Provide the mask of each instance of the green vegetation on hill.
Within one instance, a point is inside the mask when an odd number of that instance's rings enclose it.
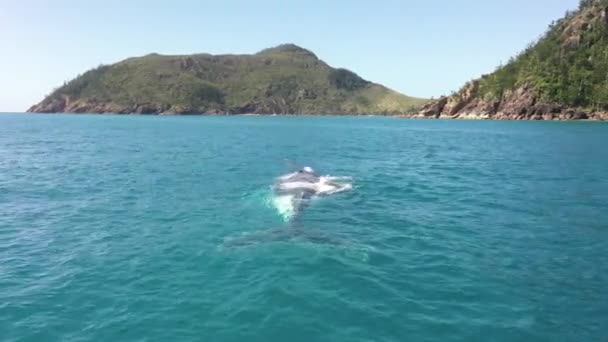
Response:
[[[39,104],[32,107],[29,111],[40,112],[194,113],[324,114],[358,114],[377,113],[381,114],[402,113],[412,110],[423,101],[400,94],[385,87],[365,80],[349,70],[332,68],[310,51],[291,44],[287,44],[261,51],[253,55],[215,55],[203,54],[183,56],[167,56],[155,54],[125,60],[112,65],[102,66],[86,72],[56,90]]]
[[[582,0],[577,11],[567,13],[565,17],[552,24],[544,36],[506,64],[500,67],[494,73],[481,77],[475,96],[489,100],[500,100],[508,92],[518,88],[529,87],[536,93],[540,102],[557,104],[600,111],[608,109],[608,0]]]

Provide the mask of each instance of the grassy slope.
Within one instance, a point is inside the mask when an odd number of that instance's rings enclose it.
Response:
[[[334,69],[319,59],[311,52],[293,45],[284,45],[264,50],[254,55],[228,55],[216,56],[205,54],[185,56],[166,56],[155,54],[129,59],[110,66],[103,66],[85,73],[56,90],[45,101],[67,95],[71,98],[82,101],[108,102],[127,107],[145,105],[163,111],[186,112],[206,112],[213,111],[237,113],[248,112],[279,113],[397,113],[409,110],[424,101],[399,94],[382,86],[364,80],[355,74],[343,69]]]

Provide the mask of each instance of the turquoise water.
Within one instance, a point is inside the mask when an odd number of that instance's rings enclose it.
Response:
[[[583,122],[528,122],[424,121],[383,118],[287,117],[186,117],[30,115],[0,115],[0,341],[548,341],[601,341],[608,335],[608,124]],[[285,158],[313,166],[324,174],[353,177],[353,190],[314,201],[293,223],[284,223],[269,201],[272,178],[289,171]],[[297,235],[277,238],[271,232],[294,228],[297,223]],[[246,238],[244,245],[226,243]]]

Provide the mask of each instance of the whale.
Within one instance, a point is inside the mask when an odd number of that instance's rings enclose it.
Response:
[[[308,166],[302,168],[297,171],[277,177],[272,187],[274,195],[273,203],[281,215],[287,222],[300,214],[310,203],[315,198],[326,196],[349,190],[353,187],[351,184],[345,181],[349,180],[349,177],[343,177],[321,176],[312,168]]]
[[[300,241],[320,244],[341,245],[345,244],[345,239],[335,234],[330,234],[326,232],[312,229],[306,229],[297,219],[301,214],[315,199],[343,192],[352,189],[349,177],[343,177],[323,176],[319,174],[312,168],[307,166],[275,178],[271,188],[272,203],[283,220],[284,224],[276,228],[244,233],[236,237],[230,237],[224,240],[223,247],[241,247],[264,243],[277,242]]]

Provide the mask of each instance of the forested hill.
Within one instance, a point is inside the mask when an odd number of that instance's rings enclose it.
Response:
[[[411,111],[424,101],[400,94],[383,86],[363,79],[349,70],[331,67],[310,51],[291,44],[285,44],[250,55],[218,55],[202,54],[179,56],[152,54],[143,57],[131,58],[112,65],[102,66],[84,73],[55,90],[41,102],[31,107],[29,112],[116,113],[214,114],[396,114]]]
[[[525,50],[492,73],[466,84],[459,92],[448,97],[443,97],[424,106],[421,115],[429,117],[518,119],[608,119],[608,0],[583,0],[577,10],[566,13],[565,17],[551,24],[543,37],[529,46]]]

